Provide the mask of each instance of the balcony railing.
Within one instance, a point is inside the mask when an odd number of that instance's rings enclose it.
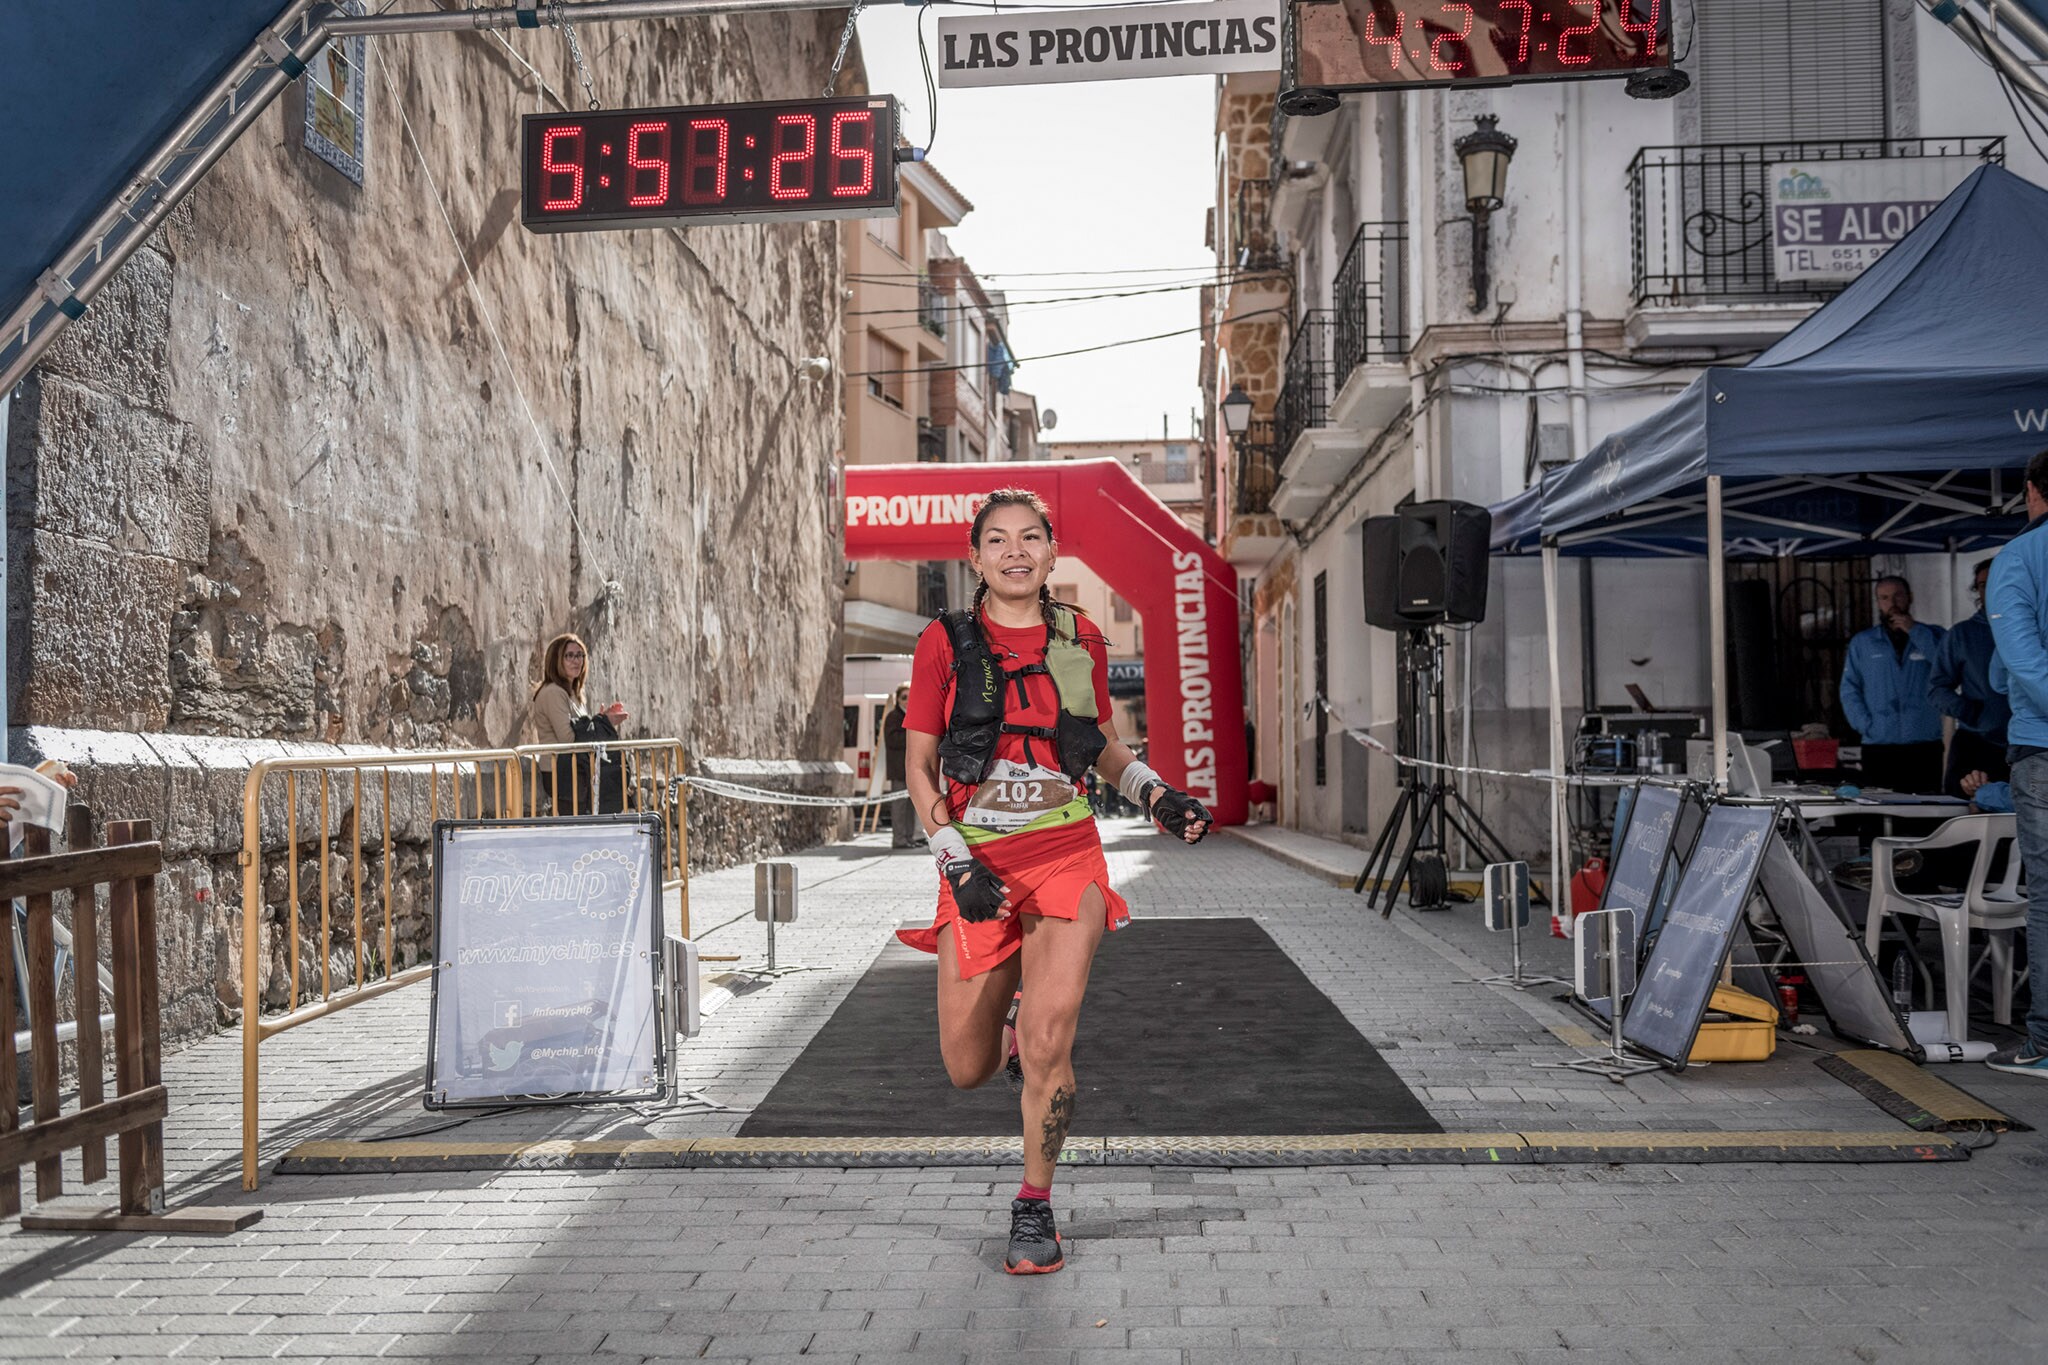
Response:
[[[1823,301],[1839,291],[1838,285],[1776,279],[1770,214],[1769,167],[1779,163],[1949,156],[1965,156],[2002,166],[2005,154],[2003,137],[1865,139],[1643,148],[1631,162],[1628,173],[1632,210],[1634,292],[1637,303],[1725,302],[1743,300]]]
[[[928,276],[921,276],[918,285],[918,313],[920,322],[925,329],[935,335],[944,336],[947,329],[947,309],[942,293]]]
[[[1231,239],[1235,269],[1241,272],[1267,272],[1282,269],[1285,263],[1278,236],[1270,220],[1272,184],[1265,180],[1244,179],[1239,181],[1234,208]]]
[[[1285,363],[1283,386],[1275,408],[1274,438],[1282,460],[1303,431],[1327,425],[1330,405],[1349,367],[1339,369],[1335,347],[1337,319],[1331,310],[1311,310],[1299,320]]]
[[[945,461],[946,437],[944,428],[935,426],[927,419],[919,419],[917,435],[917,461],[922,462],[941,462]]]
[[[1358,227],[1335,281],[1336,322],[1335,359],[1341,376],[1358,364],[1376,360],[1397,360],[1405,357],[1408,348],[1405,330],[1405,258],[1406,232],[1404,223],[1366,223]]]
[[[1286,451],[1277,443],[1275,423],[1269,419],[1253,419],[1244,436],[1232,439],[1233,516],[1267,515],[1272,511],[1272,499],[1279,483],[1279,466]]]

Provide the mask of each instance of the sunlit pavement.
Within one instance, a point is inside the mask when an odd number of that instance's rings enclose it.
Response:
[[[1069,1240],[1066,1272],[1018,1281],[1000,1271],[1013,1169],[671,1170],[279,1176],[269,1168],[298,1141],[420,1132],[455,1120],[418,1108],[427,991],[414,987],[282,1036],[264,1047],[263,1188],[239,1190],[239,1037],[220,1036],[169,1058],[171,1199],[260,1204],[263,1222],[228,1239],[1,1235],[0,1357],[90,1360],[482,1356],[496,1360],[735,1358],[1117,1360],[1713,1360],[1996,1361],[2048,1354],[2041,1289],[2048,1248],[2047,1148],[2036,1133],[2009,1134],[1968,1161],[1915,1165],[1377,1166],[1259,1169],[1074,1168],[1054,1198]],[[1111,870],[1138,914],[1248,915],[1258,920],[1451,1130],[1903,1128],[1814,1065],[1815,1051],[1787,1042],[1773,1062],[1640,1077],[1624,1087],[1529,1066],[1567,1056],[1583,1020],[1543,997],[1464,983],[1476,970],[1506,967],[1507,940],[1479,932],[1472,909],[1380,919],[1345,889],[1229,837],[1187,851],[1127,823],[1110,828]],[[725,1108],[704,1113],[616,1108],[503,1115],[442,1131],[447,1138],[715,1136],[733,1133],[902,922],[928,915],[933,876],[923,853],[889,853],[885,838],[798,854],[802,917],[779,933],[778,956],[826,967],[724,1000],[683,1054],[682,1083]],[[695,879],[692,918],[706,951],[761,955],[750,868]],[[2048,1088],[1973,1067],[1943,1074],[2028,1122],[2048,1124]],[[1531,937],[1532,969],[1559,971],[1563,945]]]

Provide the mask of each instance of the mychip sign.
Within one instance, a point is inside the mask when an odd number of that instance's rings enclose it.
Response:
[[[1923,158],[1888,158],[1775,164],[1768,169],[1775,275],[1780,282],[1843,282],[1854,278],[1885,254],[1923,220],[1983,162],[1975,157],[1931,157]]]
[[[662,829],[659,819],[598,817],[578,820],[439,822],[435,828],[435,952],[425,1102],[428,1109],[520,1102],[652,1098],[665,1093],[669,1043],[657,1020],[660,976]]]
[[[1278,71],[1281,65],[1281,25],[1278,0],[1215,0],[1211,3],[1009,13],[938,20],[938,85],[948,88],[1123,79],[1194,74]]]

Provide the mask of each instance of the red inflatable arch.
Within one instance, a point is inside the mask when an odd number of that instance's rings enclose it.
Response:
[[[1235,571],[1117,461],[1102,459],[1052,462],[851,466],[846,473],[846,553],[852,559],[927,560],[966,558],[971,522],[981,496],[997,487],[1020,486],[1041,494],[1051,510],[1060,550],[1084,561],[1136,610],[1146,625],[1147,760],[1165,780],[1196,795],[1223,824],[1241,824],[1246,816],[1247,767]]]

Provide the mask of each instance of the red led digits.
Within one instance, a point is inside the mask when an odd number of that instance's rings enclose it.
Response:
[[[1519,50],[1513,61],[1513,67],[1524,70],[1528,65],[1534,21],[1534,6],[1530,0],[1500,0],[1500,8],[1504,10],[1520,10],[1522,15],[1522,29],[1519,41]]]
[[[1627,33],[1638,33],[1643,35],[1643,56],[1654,57],[1657,51],[1657,38],[1660,25],[1661,0],[1647,0],[1649,16],[1647,22],[1636,21],[1631,16],[1645,0],[1618,0],[1621,28]]]
[[[1474,25],[1474,14],[1471,5],[1463,3],[1446,2],[1439,7],[1447,14],[1457,10],[1463,13],[1463,26],[1457,33],[1451,33],[1447,29],[1433,38],[1430,48],[1430,64],[1433,71],[1455,73],[1462,71],[1466,64],[1464,57],[1454,53],[1450,62],[1444,60],[1442,49],[1445,43],[1463,44],[1469,37]]]
[[[1602,0],[1566,0],[1567,8],[1585,14],[1590,4],[1590,16],[1584,24],[1564,26],[1561,30],[1557,45],[1557,58],[1563,65],[1580,66],[1589,64],[1594,60],[1591,50],[1578,55],[1569,50],[1572,37],[1598,33],[1603,7]]]
[[[832,119],[829,146],[831,164],[832,194],[836,197],[865,196],[872,191],[875,175],[874,114],[867,110],[835,112]],[[856,169],[857,179],[848,179],[849,162]],[[849,144],[847,131],[850,127],[857,132]]]
[[[669,123],[662,121],[634,123],[631,127],[626,141],[628,165],[631,173],[628,179],[628,204],[635,207],[656,206],[666,203],[669,194],[671,133]],[[651,189],[640,190],[646,175],[653,176]]]
[[[723,202],[727,194],[730,141],[730,124],[725,118],[690,120],[685,139],[682,196],[684,203],[699,204]],[[700,185],[700,174],[708,172],[708,184]]]
[[[775,153],[771,158],[768,186],[771,197],[777,200],[806,198],[812,191],[814,176],[813,158],[816,150],[816,118],[803,114],[784,114],[777,117],[773,138]],[[792,147],[790,129],[801,129],[801,146]]]
[[[1396,7],[1394,11],[1394,33],[1390,36],[1381,36],[1378,32],[1379,13],[1375,10],[1368,10],[1362,38],[1365,43],[1388,47],[1390,69],[1398,68],[1402,57],[1402,36],[1405,25],[1405,13]]]
[[[542,143],[543,197],[542,206],[544,211],[568,211],[581,207],[584,196],[584,173],[582,165],[584,130],[578,126],[549,128],[544,132]],[[574,148],[568,161],[558,159],[558,146],[562,143],[572,143]],[[567,193],[556,197],[557,177],[568,177]]]

